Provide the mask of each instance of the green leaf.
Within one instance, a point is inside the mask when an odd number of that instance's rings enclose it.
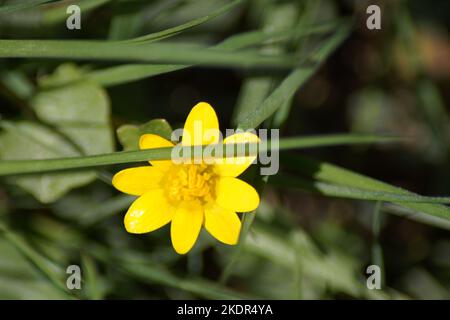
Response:
[[[431,215],[415,210],[410,209],[405,207],[403,207],[397,204],[387,203],[383,203],[382,211],[415,221],[435,227],[443,229],[450,231],[450,220]]]
[[[10,123],[6,122],[1,123],[6,132],[0,135],[0,159],[4,160],[21,159],[39,159],[107,153],[113,151],[113,139],[109,121],[110,113],[109,101],[104,90],[96,84],[87,82],[79,82],[66,86],[59,86],[53,89],[39,91],[31,100],[32,107],[38,118],[47,125],[27,122]],[[95,174],[91,172],[77,172],[79,173],[44,174],[10,179],[10,182],[18,185],[32,194],[40,201],[46,203],[55,201],[71,189],[87,184],[95,179]],[[53,75],[41,80],[47,89],[62,84],[79,76],[79,71],[70,66],[61,66]]]
[[[179,70],[190,67],[187,65],[154,64],[153,64],[127,64],[96,70],[92,71],[86,74],[86,79],[90,80],[107,87],[126,83],[139,80],[146,78]]]
[[[15,11],[29,9],[46,3],[53,2],[55,1],[53,0],[22,0],[15,3],[14,3],[3,5],[0,8],[0,14],[10,13]]]
[[[95,262],[90,256],[86,254],[82,254],[81,259],[82,264],[82,268],[85,278],[84,283],[84,287],[83,289],[88,299],[98,300],[103,298],[103,290],[97,268],[96,267]]]
[[[291,155],[282,155],[282,159],[283,163],[294,170],[310,176],[316,179],[344,186],[374,191],[391,193],[410,196],[418,196],[409,191],[369,177],[351,171],[332,164],[304,157]],[[446,206],[438,204],[407,202],[398,202],[398,204],[404,207],[438,217],[446,219],[450,219],[450,208]]]
[[[254,67],[277,68],[287,68],[296,65],[294,57],[285,55],[277,57],[257,54],[250,52],[229,52],[197,45],[173,43],[160,43],[140,44],[104,41],[58,40],[0,40],[0,57],[5,58],[9,57],[22,58],[58,58],[109,61],[113,60],[118,61],[150,62],[157,63],[194,64],[209,66]]]
[[[67,85],[77,80],[81,80],[85,72],[86,71],[82,69],[75,64],[71,63],[64,63],[59,66],[55,69],[53,73],[42,76],[38,78],[38,84],[41,89],[52,89]]]
[[[66,5],[61,5],[48,8],[43,14],[43,20],[44,24],[54,24],[59,23],[66,20],[68,16],[67,12],[66,12],[68,4]],[[107,3],[112,0],[77,0],[75,4],[79,6],[82,13],[83,17],[86,17],[87,13],[92,10]]]
[[[302,230],[298,229],[290,234],[280,234],[275,230],[265,226],[253,225],[253,237],[248,237],[244,245],[245,252],[260,256],[284,267],[291,272],[298,268],[309,278],[321,283],[325,283],[333,290],[346,293],[356,297],[368,296],[370,291],[366,289],[357,276],[359,267],[358,262],[351,257],[340,252],[331,251],[324,254],[320,250],[314,243],[307,233]],[[299,255],[300,259],[295,258]]]
[[[51,284],[61,292],[65,294],[67,298],[71,296],[65,286],[64,273],[63,269],[47,259],[35,250],[19,235],[10,230],[4,225],[0,223],[0,235],[6,239],[10,243],[26,258],[30,261],[35,268],[48,279]]]
[[[126,261],[121,263],[121,268],[127,273],[145,283],[153,284],[157,283],[158,284],[175,288],[191,292],[205,298],[212,299],[245,299],[254,298],[237,292],[210,281],[200,278],[185,278],[185,279],[176,277],[166,270],[148,263],[142,264],[136,264],[132,265]]]
[[[150,134],[155,134],[163,137],[169,141],[171,137],[172,129],[169,123],[164,119],[153,119],[146,123],[139,126],[133,125],[124,125],[119,127],[116,132],[119,140],[125,151],[139,150],[139,140],[141,135],[149,133]]]
[[[115,255],[111,256],[110,252],[101,247],[96,247],[90,246],[91,254],[99,260],[105,261],[110,264],[112,261],[114,266],[131,277],[137,279],[141,282],[151,284],[157,284],[174,288],[190,292],[202,297],[210,299],[246,299],[255,298],[237,292],[231,289],[225,287],[212,281],[200,278],[183,278],[175,276],[164,266],[151,261],[141,259],[140,255],[129,251],[125,254],[120,256]]]
[[[104,86],[110,86],[122,84],[142,79],[187,68],[192,65],[168,64],[127,64],[91,71],[86,73],[85,77]],[[266,31],[251,31],[231,36],[214,47],[222,50],[233,51],[268,42],[275,42],[289,39],[296,34],[290,30],[284,30],[280,32]],[[335,27],[335,23],[324,26],[310,28],[303,34],[307,35],[311,33],[323,33],[329,31],[331,25]]]
[[[235,126],[250,113],[258,108],[269,94],[273,86],[277,84],[278,78],[268,75],[259,75],[247,77],[242,85],[236,107],[234,111],[232,122]],[[265,14],[262,30],[271,30],[271,32],[281,32],[294,29],[298,16],[297,4],[291,3],[284,4],[273,4]],[[286,43],[269,43],[262,46],[261,51],[272,52],[275,54],[282,54],[286,49]],[[295,36],[295,31],[291,33]]]
[[[15,95],[21,99],[29,99],[32,95],[34,90],[34,86],[24,73],[20,71],[14,70],[12,71],[3,71],[0,77],[0,82],[9,90]]]
[[[44,126],[34,123],[29,122],[7,123],[3,122],[2,125],[5,130],[0,136],[0,157],[2,160],[23,159],[42,159],[66,156],[75,156],[79,155],[76,149],[65,141],[61,136]],[[17,185],[30,193],[41,202],[46,203],[53,202],[62,196],[71,189],[87,184],[95,179],[95,174],[92,172],[80,172],[76,173],[58,173],[40,174],[29,176],[20,176],[8,179],[9,182]]]
[[[123,163],[141,162],[151,160],[167,160],[172,158],[172,147],[162,148],[148,149],[136,151],[125,151],[113,153],[88,156],[78,157],[70,157],[41,160],[30,160],[4,161],[0,162],[0,175],[8,175],[62,170],[67,169],[75,169],[116,164]],[[397,141],[390,137],[370,137],[360,136],[360,142],[352,136],[346,142],[342,135],[337,139],[324,136],[318,137],[300,137],[280,139],[278,149],[283,150],[314,147],[349,143],[349,144],[373,142],[378,142]],[[227,150],[226,146],[218,144],[223,147],[223,156],[233,156],[235,150]],[[189,151],[193,156],[193,147],[182,147],[182,153]],[[270,140],[268,146],[260,146],[260,151],[266,151],[270,149]],[[203,146],[203,148],[209,147],[214,148],[214,146]],[[251,144],[242,144],[247,147]],[[314,144],[309,141],[316,140]],[[241,144],[235,144],[236,147]]]
[[[260,75],[246,78],[241,88],[237,104],[233,112],[232,123],[236,125],[250,113],[258,108],[270,93],[271,89],[277,82],[277,78],[266,75]],[[273,30],[277,32],[284,30],[289,30],[293,28],[298,17],[298,8],[294,3],[278,4],[271,3],[263,16],[262,28],[265,30]],[[223,270],[219,280],[221,283],[225,283],[233,271],[242,254],[242,247],[248,235],[257,213],[259,209],[257,209],[252,212],[244,213],[242,220],[242,227],[240,233],[239,241],[230,258]],[[280,54],[285,51],[285,43],[271,43],[264,46],[259,50],[275,54]],[[256,188],[257,192],[262,195],[264,189],[269,177],[254,176],[251,182]]]
[[[294,95],[301,85],[302,85],[316,72],[318,68],[323,62],[346,38],[350,31],[348,24],[342,24],[342,26],[337,30],[333,36],[326,40],[320,49],[315,53],[313,59],[315,63],[311,66],[302,68],[298,68],[291,72],[269,96],[264,101],[259,107],[254,109],[238,118],[238,127],[244,129],[255,128],[268,118],[279,108],[286,104]]]
[[[143,17],[143,12],[140,10],[136,10],[129,12],[126,9],[125,12],[121,12],[119,8],[116,13],[112,18],[110,25],[108,35],[108,40],[119,40],[128,39],[137,35],[140,28],[141,28]]]
[[[74,143],[81,154],[97,154],[110,152],[114,150],[114,142],[110,125],[110,103],[105,91],[95,83],[83,82],[78,83],[51,90],[42,91],[35,96],[31,101],[33,108],[40,120],[52,126]]]
[[[173,36],[197,26],[205,23],[229,11],[243,1],[241,0],[235,0],[206,15],[192,20],[188,22],[169,29],[154,33],[135,38],[127,41],[132,42],[147,42],[147,43],[167,38]]]
[[[31,300],[40,299],[63,299],[67,298],[67,294],[54,286],[47,278],[42,276],[42,272],[18,251],[17,248],[2,236],[2,231],[0,231],[0,299],[4,300],[7,299]]]
[[[311,181],[290,175],[278,174],[271,178],[269,182],[270,184],[282,187],[297,188],[308,191],[320,193],[320,194],[331,197],[345,198],[372,201],[405,202],[430,203],[450,203],[450,197],[435,197],[423,196],[412,194],[403,194],[391,192],[380,191],[376,191],[352,187],[315,181]]]

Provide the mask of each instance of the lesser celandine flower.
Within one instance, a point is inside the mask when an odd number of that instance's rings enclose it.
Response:
[[[119,172],[113,177],[113,185],[122,192],[139,196],[130,207],[124,219],[125,228],[128,232],[137,234],[151,232],[171,222],[171,238],[174,249],[181,254],[187,253],[194,245],[203,224],[209,233],[223,243],[232,245],[237,243],[241,227],[241,222],[236,212],[247,212],[256,209],[259,204],[259,196],[253,187],[237,177],[248,168],[257,156],[249,156],[235,161],[225,161],[225,159],[215,159],[211,164],[194,162],[177,164],[171,160],[150,161],[151,166],[130,168]],[[201,102],[192,109],[186,120],[181,145],[186,146],[200,143],[202,145],[219,143],[220,136],[218,120],[215,111],[209,104]],[[140,137],[140,149],[148,149],[174,146],[172,142],[153,134],[145,134]],[[224,139],[223,143],[259,142],[258,136],[245,132],[235,134]]]

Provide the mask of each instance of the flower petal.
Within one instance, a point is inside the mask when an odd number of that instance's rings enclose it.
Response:
[[[146,193],[133,202],[125,216],[124,221],[126,230],[131,233],[145,233],[153,231],[163,226],[172,220],[172,218],[176,210],[176,208],[170,205],[165,198],[163,189],[155,189]]]
[[[215,170],[218,174],[222,176],[233,177],[237,177],[249,167],[253,162],[256,158],[256,154],[255,156],[224,158],[215,159]],[[258,136],[250,132],[242,132],[230,136],[224,139],[224,144],[228,144],[251,143],[258,143],[260,140]]]
[[[215,144],[219,142],[220,133],[218,119],[216,114],[212,106],[205,102],[201,102],[192,108],[185,122],[182,140],[182,146]]]
[[[122,192],[133,195],[142,195],[148,191],[154,189],[160,188],[160,181],[163,176],[163,172],[153,167],[149,166],[143,167],[138,167],[126,169],[119,172],[115,174],[112,180],[112,183],[115,188]]]
[[[231,210],[225,209],[216,204],[214,204],[205,208],[205,227],[208,232],[217,239],[222,242],[226,244],[233,245],[238,242],[241,226],[241,222],[237,214]]]
[[[172,142],[160,136],[153,134],[145,134],[140,137],[139,146],[140,144],[140,149],[150,149],[168,147],[173,147],[174,145]],[[171,160],[152,160],[154,161],[149,161],[152,165],[160,169],[165,171],[173,164]]]
[[[260,201],[259,196],[255,189],[247,183],[239,179],[231,177],[224,177],[220,178],[216,185],[216,201],[218,205],[224,208],[237,212],[247,212],[255,210],[258,206]]]
[[[203,221],[204,214],[202,206],[191,206],[189,207],[181,205],[177,210],[172,220],[171,227],[171,237],[173,246],[176,252],[180,254],[185,254],[192,248],[196,241],[200,231]]]

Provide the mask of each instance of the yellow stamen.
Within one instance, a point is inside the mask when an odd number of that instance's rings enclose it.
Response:
[[[205,164],[185,164],[183,165],[174,166],[169,170],[168,174],[162,183],[164,188],[167,192],[169,200],[172,202],[177,203],[181,201],[186,201],[199,202],[202,204],[212,201],[215,197],[215,186],[217,178],[213,171],[212,167]]]

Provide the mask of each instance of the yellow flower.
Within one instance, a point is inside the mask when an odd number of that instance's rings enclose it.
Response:
[[[230,159],[215,159],[212,165],[202,162],[198,164],[190,163],[175,164],[172,160],[149,161],[152,166],[136,167],[123,170],[114,175],[112,182],[115,188],[125,193],[138,196],[125,215],[124,224],[128,232],[137,234],[151,232],[171,222],[171,238],[174,249],[180,254],[185,254],[193,247],[203,224],[210,234],[225,244],[233,245],[237,243],[241,227],[241,222],[236,212],[248,212],[256,209],[259,204],[259,195],[253,187],[245,182],[236,178],[250,166],[256,156],[243,157]],[[214,110],[208,103],[200,102],[192,109],[186,120],[181,145],[186,146],[191,145],[219,143],[220,137],[218,120]],[[140,149],[149,149],[173,146],[172,142],[153,134],[143,134],[140,139]],[[223,143],[259,142],[259,138],[254,134],[246,132],[235,134],[224,139]],[[201,131],[197,130],[200,123]]]

